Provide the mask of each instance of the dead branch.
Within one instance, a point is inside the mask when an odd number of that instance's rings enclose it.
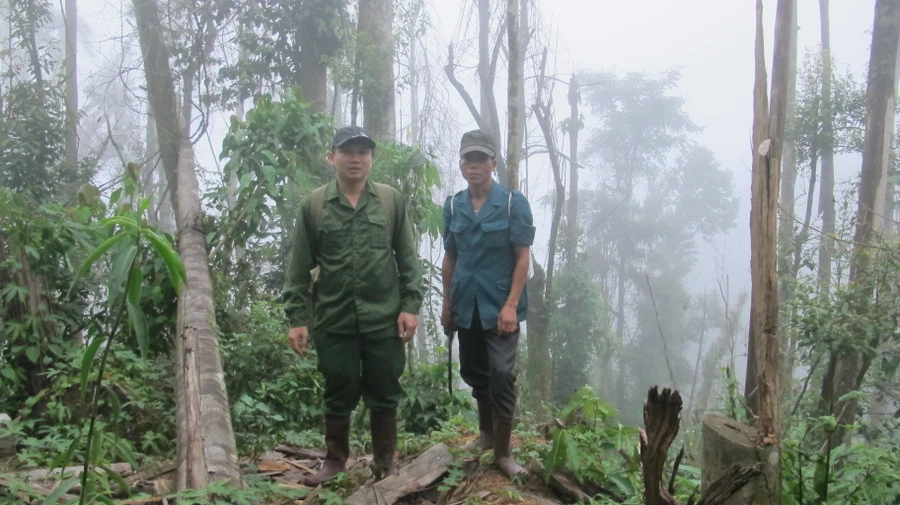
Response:
[[[645,274],[645,276],[655,316],[663,346],[664,356],[669,374],[672,387],[677,390],[677,385],[675,379],[673,369],[669,357],[666,338],[665,338],[657,306],[650,279],[649,274]]]
[[[449,52],[448,63],[444,69],[447,76],[453,86],[457,91],[475,120],[480,129],[488,130],[488,129],[472,98],[462,84],[458,80],[455,75],[455,70],[454,49],[452,43],[448,47],[448,54]]]

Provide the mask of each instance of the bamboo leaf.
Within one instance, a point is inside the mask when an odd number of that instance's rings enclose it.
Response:
[[[99,245],[85,260],[77,272],[74,278],[67,294],[67,298],[76,284],[90,269],[93,264],[109,249],[127,236],[127,234],[121,233],[111,237]]]
[[[126,276],[134,261],[137,251],[137,246],[130,243],[127,247],[119,251],[114,260],[113,265],[109,277],[109,304],[115,307],[126,280]]]
[[[146,319],[142,311],[138,305],[133,303],[130,300],[126,302],[128,311],[129,319],[136,336],[142,358],[147,359],[149,338]]]
[[[64,482],[54,489],[53,492],[48,495],[42,503],[42,505],[54,505],[58,504],[59,500],[62,496],[79,482],[80,477],[76,476]]]
[[[184,266],[181,259],[172,247],[160,236],[154,232],[146,229],[143,234],[154,247],[156,251],[165,262],[169,273],[170,281],[177,292],[180,292],[182,284],[186,282],[186,276]]]
[[[99,338],[94,338],[85,350],[84,356],[82,360],[81,373],[80,380],[81,378],[81,385],[82,391],[86,390],[88,380],[93,361],[94,358],[98,350],[104,339],[97,337]]]
[[[139,304],[141,296],[141,292],[143,280],[143,274],[141,268],[135,265],[131,269],[126,289],[128,303]]]

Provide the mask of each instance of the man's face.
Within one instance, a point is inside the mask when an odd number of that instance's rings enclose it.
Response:
[[[495,159],[482,152],[474,151],[465,154],[460,161],[460,168],[463,176],[468,183],[477,185],[487,183],[491,178],[491,174],[496,168],[497,163]]]
[[[339,178],[346,181],[357,181],[364,180],[369,173],[372,165],[373,150],[367,146],[359,143],[349,142],[341,146],[335,148],[327,155],[328,163],[334,167]]]

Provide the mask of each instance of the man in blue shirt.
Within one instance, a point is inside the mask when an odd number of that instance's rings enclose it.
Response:
[[[460,150],[460,168],[469,188],[448,198],[444,206],[444,242],[445,254],[442,266],[443,295],[442,322],[445,332],[458,330],[462,379],[472,388],[479,410],[479,437],[472,445],[484,449],[494,448],[495,465],[508,476],[527,472],[511,457],[510,439],[516,402],[515,384],[515,366],[520,322],[525,319],[527,308],[526,283],[535,231],[530,205],[524,196],[493,181],[491,176],[497,166],[495,142],[489,133],[477,129],[463,134]]]

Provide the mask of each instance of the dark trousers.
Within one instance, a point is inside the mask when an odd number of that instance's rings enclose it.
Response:
[[[320,333],[314,335],[318,360],[318,368],[325,378],[324,399],[325,414],[335,416],[349,416],[362,398],[366,406],[373,412],[393,412],[404,394],[400,381],[405,365],[405,347],[395,327],[384,330],[360,335],[343,335]]]
[[[519,330],[512,334],[500,335],[491,330],[482,329],[478,312],[476,307],[471,329],[458,328],[460,363],[460,372],[463,379],[473,390],[473,397],[478,401],[492,404],[494,413],[498,418],[512,419],[515,413],[516,399],[515,385],[516,375],[515,369]]]

